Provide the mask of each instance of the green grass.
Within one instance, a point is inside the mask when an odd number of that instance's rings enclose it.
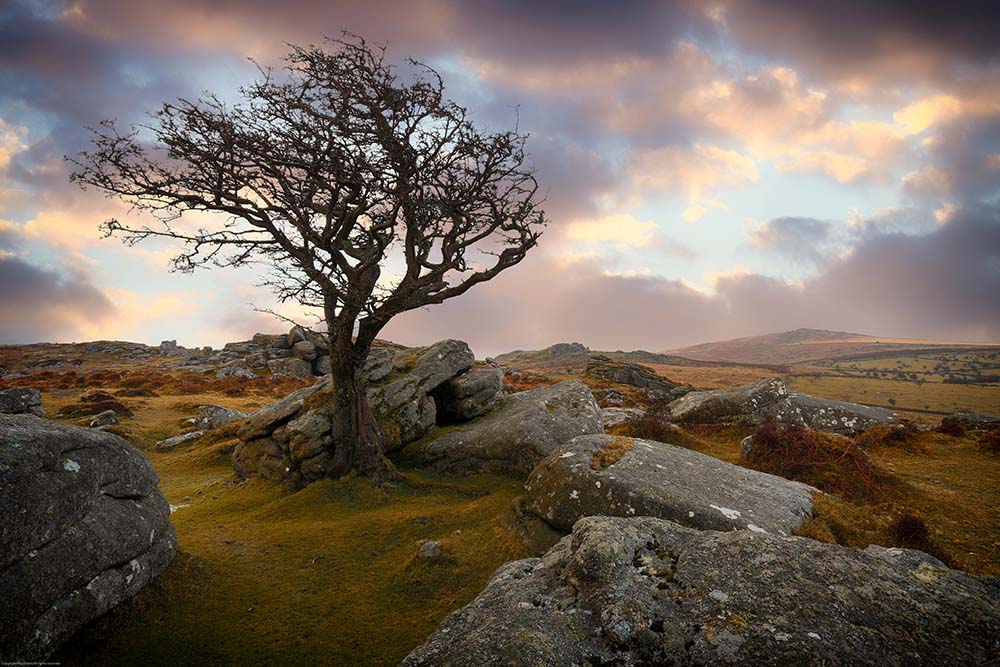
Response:
[[[499,564],[525,555],[520,540],[506,527],[509,508],[522,485],[510,479],[485,476],[455,480],[406,471],[406,482],[388,491],[359,478],[320,481],[295,494],[286,494],[278,485],[260,480],[234,481],[228,461],[220,455],[214,464],[190,464],[199,452],[195,448],[170,460],[168,455],[153,456],[168,501],[184,506],[173,514],[181,552],[169,569],[135,599],[83,630],[57,659],[72,665],[180,665],[213,664],[311,665],[394,665],[430,634],[447,614],[472,600]],[[415,556],[422,540],[441,540],[444,554],[430,562]]]
[[[802,375],[788,378],[788,389],[827,398],[887,407],[927,421],[939,421],[941,413],[968,411],[1000,414],[1000,387],[954,384],[905,382],[887,379],[874,379],[859,377],[827,376],[818,377]]]
[[[54,659],[66,665],[395,665],[430,634],[448,614],[474,599],[500,564],[527,555],[524,544],[512,529],[510,510],[514,498],[524,491],[520,480],[491,476],[451,478],[403,469],[405,481],[388,490],[356,477],[318,482],[290,495],[277,484],[260,480],[236,481],[231,464],[234,429],[225,426],[196,442],[167,451],[156,451],[154,442],[192,427],[183,420],[194,415],[198,404],[211,403],[248,411],[271,399],[259,396],[229,397],[217,393],[127,399],[136,415],[115,428],[149,456],[160,478],[160,487],[171,504],[181,506],[171,517],[178,534],[179,554],[171,566],[135,598],[81,630]],[[44,405],[51,413],[78,400],[80,390],[44,394]],[[443,556],[430,562],[416,556],[422,540],[441,540]]]

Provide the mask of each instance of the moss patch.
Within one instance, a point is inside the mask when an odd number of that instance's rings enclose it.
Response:
[[[595,451],[591,460],[591,468],[595,470],[601,470],[612,465],[621,459],[625,453],[631,450],[634,445],[634,439],[629,437],[619,436],[614,436],[599,450]]]

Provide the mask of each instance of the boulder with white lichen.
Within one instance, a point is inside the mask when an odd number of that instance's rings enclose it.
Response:
[[[559,531],[568,532],[579,518],[594,515],[659,517],[698,529],[721,530],[745,529],[789,535],[811,516],[813,488],[804,484],[734,465],[692,450],[655,441],[601,434],[576,437],[550,453],[533,470],[525,485],[527,493],[520,506]]]
[[[175,555],[177,544],[167,501],[157,487],[158,478],[147,458],[122,438],[103,431],[66,425],[29,415],[0,415],[0,503],[5,517],[0,526],[0,661],[42,661],[80,627],[131,597],[165,569]]]
[[[436,632],[403,660],[402,667],[496,667],[516,665],[615,665],[620,667],[658,665],[775,667],[789,665],[996,665],[1000,632],[1000,578],[976,576],[946,568],[931,556],[915,551],[877,547],[860,550],[799,538],[745,531],[719,532],[697,530],[652,517],[624,518],[596,516],[577,521],[572,532],[541,557],[515,561],[500,567],[476,600],[447,617]]]

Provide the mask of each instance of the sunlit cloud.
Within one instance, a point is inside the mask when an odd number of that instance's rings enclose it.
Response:
[[[625,247],[629,246],[638,247],[647,245],[653,240],[656,224],[650,221],[641,221],[628,214],[617,213],[596,219],[574,222],[567,227],[566,235],[569,240],[590,243],[597,243],[608,242]]]
[[[920,134],[933,125],[946,121],[958,116],[962,110],[962,104],[960,100],[950,95],[938,93],[919,100],[907,105],[893,114],[893,120],[902,126],[906,134]]]
[[[0,118],[0,169],[6,168],[10,164],[12,156],[16,153],[24,150],[27,146],[26,142],[27,128],[10,124],[2,118]]]
[[[758,180],[759,176],[754,159],[740,152],[706,144],[696,144],[690,148],[678,147],[636,151],[629,166],[629,173],[634,187],[648,193],[666,193],[679,192],[685,194],[690,202],[696,204],[708,198],[714,198],[716,193],[723,189],[744,185]]]

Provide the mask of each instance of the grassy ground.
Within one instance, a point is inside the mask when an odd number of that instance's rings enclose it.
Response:
[[[404,470],[406,482],[386,491],[358,478],[319,482],[296,494],[286,494],[279,485],[259,480],[235,481],[230,460],[234,429],[222,429],[177,450],[157,451],[154,442],[192,428],[184,419],[195,416],[199,404],[215,404],[248,411],[288,392],[287,385],[262,383],[256,390],[235,397],[220,391],[189,394],[177,393],[178,373],[145,370],[153,391],[175,393],[119,399],[136,414],[113,429],[146,452],[160,476],[160,487],[176,510],[171,517],[178,533],[179,554],[168,570],[132,600],[80,631],[55,659],[67,665],[394,665],[429,635],[446,615],[472,600],[500,564],[526,555],[525,547],[509,526],[511,503],[522,490],[520,481],[490,476],[455,479]],[[77,405],[95,388],[57,386],[44,391],[43,404],[50,416]],[[443,554],[433,561],[416,557],[423,540],[440,540]],[[123,388],[111,380],[99,388],[113,394]],[[62,420],[86,426],[88,416]]]
[[[406,471],[406,483],[387,491],[358,478],[322,481],[294,494],[286,494],[278,485],[260,480],[234,481],[227,454],[231,442],[170,453],[150,453],[168,500],[179,509],[172,515],[181,552],[169,569],[135,599],[82,631],[57,658],[68,665],[188,665],[205,664],[316,665],[393,665],[424,640],[447,614],[472,600],[499,564],[525,555],[520,542],[506,526],[507,513],[521,486],[513,480],[486,476],[455,480]],[[430,561],[416,556],[422,540],[441,540],[443,554]]]
[[[990,414],[1000,414],[1000,387],[961,384],[926,383],[857,377],[803,375],[789,378],[788,385],[791,390],[838,400],[844,400],[888,407],[918,417],[926,410],[942,413],[965,411],[984,412]],[[923,420],[938,421],[941,417],[932,415]]]
[[[73,376],[53,374],[48,385],[24,377],[25,386],[43,386],[44,406],[51,416],[84,403],[80,399],[96,388],[114,394],[141,386],[153,395],[119,397],[136,415],[115,428],[148,454],[161,478],[161,487],[171,504],[181,553],[167,571],[132,600],[81,631],[54,659],[68,665],[316,665],[393,665],[426,638],[446,615],[476,596],[499,564],[526,555],[522,542],[510,528],[511,501],[522,492],[521,481],[489,476],[454,479],[405,469],[406,482],[388,492],[358,478],[320,482],[289,496],[278,485],[258,480],[236,482],[231,467],[232,431],[225,429],[174,451],[157,452],[154,442],[191,428],[185,421],[205,402],[248,411],[286,394],[295,386],[266,377],[235,387],[195,374],[129,364],[118,379],[86,364]],[[812,537],[857,546],[892,543],[887,526],[902,512],[919,515],[955,566],[977,573],[1000,573],[1000,456],[988,454],[971,439],[924,433],[905,447],[875,447],[871,456],[903,482],[893,499],[864,505],[817,495],[817,516],[803,531]],[[739,442],[751,429],[705,426],[664,434],[663,439],[737,464]],[[422,540],[441,540],[444,554],[430,562],[416,557]],[[813,393],[834,398],[865,400],[845,387],[822,385]],[[739,385],[753,377],[726,377],[721,373],[700,380]],[[997,411],[994,399],[986,397],[978,409]],[[578,377],[554,373],[546,382]],[[83,425],[90,418],[83,416],[68,421]],[[668,371],[674,380],[694,381]]]

